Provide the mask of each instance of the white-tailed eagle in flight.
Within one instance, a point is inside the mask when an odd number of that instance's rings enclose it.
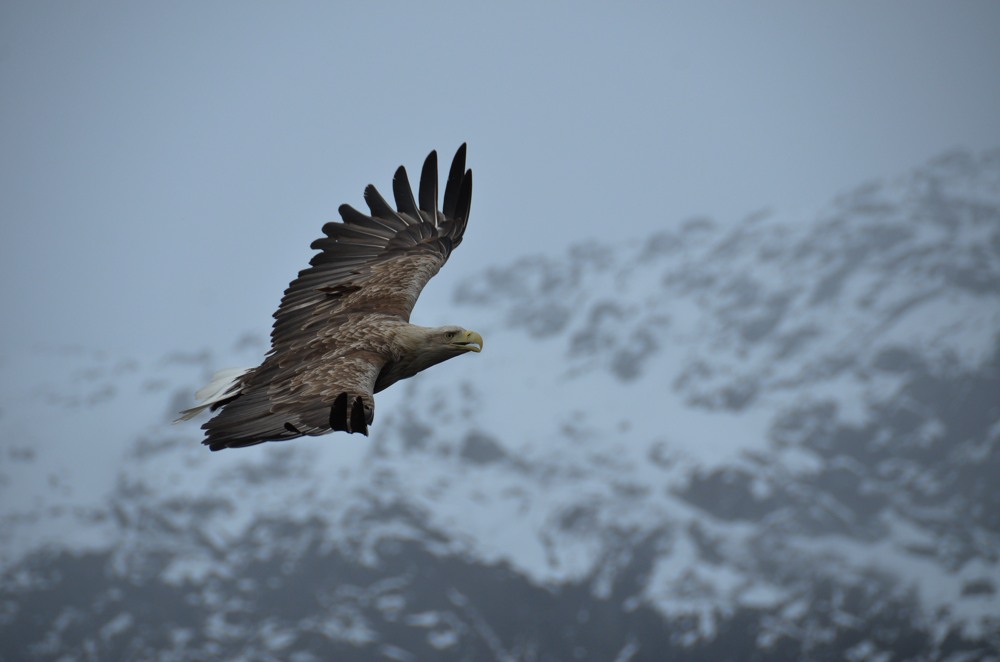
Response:
[[[400,165],[393,180],[394,210],[371,184],[365,190],[364,197],[371,213],[367,215],[345,204],[338,209],[344,222],[328,222],[323,227],[324,236],[310,246],[320,251],[284,292],[271,333],[271,348],[258,368],[217,372],[210,384],[195,394],[202,403],[181,413],[180,421],[189,419],[207,408],[218,413],[201,427],[207,432],[204,442],[212,451],[340,431],[367,434],[374,417],[374,394],[429,367],[464,353],[481,351],[483,340],[478,333],[455,326],[432,328],[409,324],[409,316],[420,293],[462,240],[471,205],[472,173],[465,168],[466,147],[463,143],[454,157],[439,210],[437,155],[432,151],[423,165],[417,199],[413,194],[405,169]]]

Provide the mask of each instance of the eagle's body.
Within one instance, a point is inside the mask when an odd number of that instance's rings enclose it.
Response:
[[[409,324],[409,315],[422,289],[462,240],[471,203],[472,173],[465,170],[465,144],[457,152],[449,174],[441,210],[437,206],[437,158],[433,151],[423,165],[417,203],[403,167],[398,168],[392,185],[397,209],[391,207],[371,184],[364,190],[370,216],[344,205],[339,208],[343,223],[328,222],[323,229],[325,236],[311,245],[321,251],[289,286],[275,315],[271,350],[258,368],[222,371],[197,396],[203,403],[182,413],[182,421],[207,408],[221,412],[202,426],[207,432],[204,443],[214,450],[323,434],[333,430],[367,433],[374,416],[374,394],[435,364],[467,352],[481,350],[482,337],[459,327],[428,328]]]

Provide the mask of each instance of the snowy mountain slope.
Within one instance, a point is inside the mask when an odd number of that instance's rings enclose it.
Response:
[[[835,199],[813,222],[758,213],[731,231],[697,218],[638,242],[575,245],[564,255],[525,256],[457,289],[455,320],[484,333],[484,353],[450,362],[380,394],[371,440],[338,435],[210,455],[199,445],[195,427],[167,426],[168,418],[213,368],[254,363],[263,343],[244,341],[225,354],[170,355],[147,362],[68,351],[5,358],[0,476],[0,637],[3,656],[188,658],[220,655],[260,659],[350,659],[483,659],[683,659],[768,657],[978,659],[1000,656],[1000,452],[1000,153],[946,155],[891,184],[871,184]],[[58,365],[59,383],[26,385],[13,377],[38,370],[40,360]]]

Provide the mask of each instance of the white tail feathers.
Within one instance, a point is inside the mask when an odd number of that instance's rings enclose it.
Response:
[[[237,394],[241,384],[240,378],[252,368],[228,368],[218,371],[213,375],[209,384],[197,391],[194,397],[202,403],[194,407],[182,411],[180,416],[174,423],[189,420],[215,403],[229,398]]]

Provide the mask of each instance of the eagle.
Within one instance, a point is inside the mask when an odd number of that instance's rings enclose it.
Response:
[[[195,396],[201,403],[182,412],[177,422],[190,419],[205,409],[218,412],[201,427],[207,432],[203,443],[213,451],[341,431],[367,435],[374,418],[374,394],[439,363],[466,353],[482,351],[482,335],[455,325],[433,328],[411,324],[408,319],[421,291],[462,241],[471,206],[472,172],[466,169],[466,144],[461,145],[452,161],[440,209],[438,203],[438,167],[436,150],[424,161],[416,199],[403,166],[398,167],[392,182],[395,210],[371,184],[363,192],[369,215],[345,204],[338,208],[342,221],[324,224],[323,235],[310,246],[319,251],[289,285],[274,316],[270,350],[257,368],[220,370]]]

